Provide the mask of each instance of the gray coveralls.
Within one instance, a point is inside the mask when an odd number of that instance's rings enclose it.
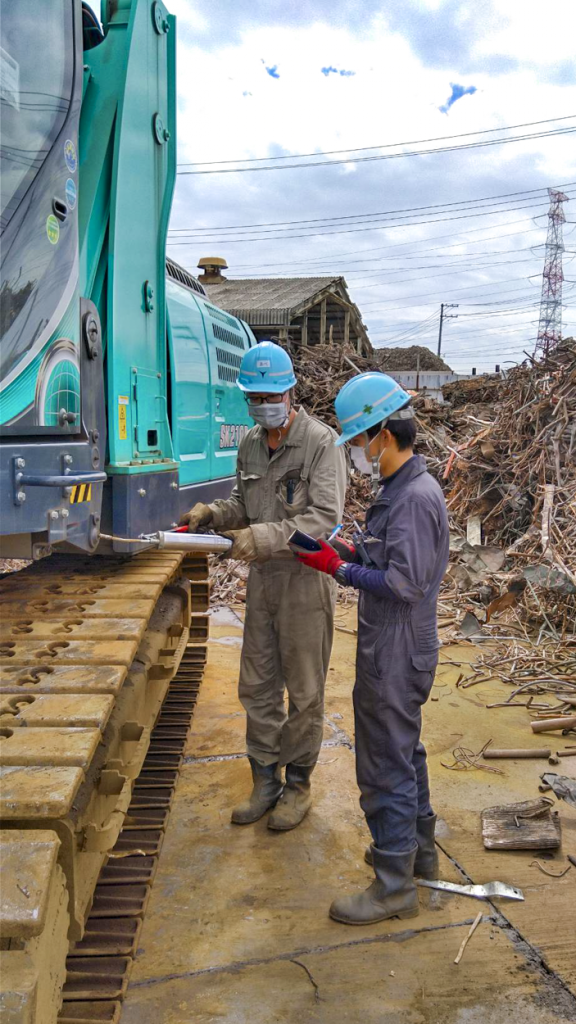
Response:
[[[247,588],[246,613],[238,693],[247,715],[247,753],[260,764],[295,764],[309,766],[316,764],[323,733],[324,690],[333,637],[336,583],[329,577],[300,564],[287,546],[288,536],[297,528],[317,538],[326,537],[341,520],[347,481],[347,464],[343,449],[334,447],[335,431],[300,409],[279,449],[269,455],[267,431],[257,425],[250,430],[239,445],[236,484],[229,500],[218,500],[211,505],[214,529],[227,530],[252,526],[257,552],[257,561],[251,564]],[[284,701],[285,687],[289,696],[288,713]]]
[[[398,599],[380,597],[360,589],[356,679],[354,690],[357,780],[361,791],[361,805],[378,849],[399,853],[412,850],[416,841],[416,818],[431,814],[426,752],[421,740],[421,707],[429,697],[438,660],[437,597],[448,564],[449,542],[448,519],[443,494],[437,482],[427,473],[424,457],[415,455],[396,474],[385,480],[366,515],[366,547],[376,567],[386,570],[386,582]]]

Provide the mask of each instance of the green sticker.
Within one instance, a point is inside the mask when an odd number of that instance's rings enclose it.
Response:
[[[59,224],[57,218],[53,215],[48,215],[46,222],[46,230],[49,242],[54,245],[59,241]]]

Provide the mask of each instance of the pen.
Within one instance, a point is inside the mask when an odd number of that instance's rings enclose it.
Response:
[[[337,536],[337,534],[341,531],[343,524],[338,524],[332,532],[329,537],[327,543],[328,543]]]

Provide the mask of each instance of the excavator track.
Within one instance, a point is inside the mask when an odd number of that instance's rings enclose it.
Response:
[[[0,849],[4,868],[0,904],[0,1015],[7,1024],[44,1024],[117,1021],[156,867],[206,657],[209,593],[207,557],[158,551],[124,559],[52,556],[0,581]]]

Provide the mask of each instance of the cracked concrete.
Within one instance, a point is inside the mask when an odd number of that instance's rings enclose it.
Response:
[[[351,930],[328,919],[327,909],[335,893],[364,888],[371,876],[362,858],[367,836],[355,787],[351,701],[355,638],[338,632],[328,681],[323,751],[313,777],[315,804],[301,828],[285,834],[269,832],[265,820],[244,828],[231,825],[228,812],[249,786],[249,768],[243,753],[244,719],[236,697],[239,645],[211,644],[208,665],[122,1017],[122,1024],[268,1024],[272,1022],[329,1024],[560,1024],[576,1020],[574,880],[549,880],[530,865],[532,855],[484,851],[479,830],[480,807],[534,795],[539,765],[510,764],[503,779],[478,772],[450,773],[439,764],[462,737],[475,750],[492,734],[495,745],[524,746],[526,721],[523,709],[506,709],[503,716],[480,708],[503,689],[483,687],[463,693],[454,686],[460,668],[444,665],[426,716],[426,740],[431,756],[433,790],[438,812],[441,877],[454,881],[485,881],[498,878],[524,888],[526,903],[486,902],[484,916],[458,967],[452,963],[461,941],[482,903],[458,896],[420,889],[421,913],[408,930],[400,920]],[[213,625],[213,638],[241,637],[241,622],[232,614]],[[576,813],[559,804],[568,852],[576,847]]]

